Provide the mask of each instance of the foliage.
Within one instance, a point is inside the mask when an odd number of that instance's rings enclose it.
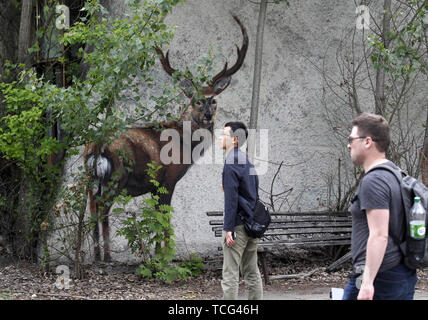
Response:
[[[60,142],[53,138],[48,134],[48,130],[56,120],[58,108],[62,105],[58,99],[59,93],[61,89],[48,83],[45,83],[40,79],[31,71],[22,71],[19,75],[19,80],[8,83],[0,83],[0,89],[4,96],[7,108],[6,115],[0,119],[0,151],[6,158],[15,160],[22,169],[29,175],[34,175],[35,171],[47,162],[47,157],[53,153],[61,150],[65,146]],[[52,116],[47,117],[48,114]]]
[[[20,229],[32,248],[30,253],[34,258],[36,242],[40,231],[40,226],[52,205],[56,187],[59,181],[61,171],[59,167],[48,164],[48,157],[53,153],[59,152],[63,147],[63,143],[52,138],[48,132],[55,120],[55,114],[58,106],[57,99],[59,89],[55,86],[48,84],[37,78],[33,72],[22,71],[18,76],[18,80],[8,83],[0,83],[0,87],[6,103],[6,115],[0,118],[0,152],[4,158],[10,160],[19,168],[23,170],[22,178],[25,182],[26,196],[21,201],[19,211],[24,212],[23,219],[27,229]]]
[[[155,105],[150,107],[147,102],[140,101],[140,95],[150,100],[146,93],[141,92],[142,82],[147,88],[153,85],[159,73],[152,70],[158,57],[154,46],[162,47],[173,38],[173,29],[164,23],[164,18],[180,0],[164,0],[128,1],[131,13],[122,19],[111,19],[98,0],[91,0],[86,2],[82,11],[85,16],[71,27],[60,39],[60,44],[68,48],[75,48],[83,62],[89,69],[85,77],[79,78],[78,69],[66,88],[59,87],[47,79],[31,70],[20,71],[17,81],[0,82],[0,90],[7,108],[0,118],[0,154],[24,170],[23,183],[26,202],[19,205],[26,210],[17,208],[14,213],[19,214],[21,210],[30,217],[28,226],[35,241],[41,225],[53,204],[61,174],[61,163],[49,164],[49,156],[54,153],[66,152],[70,155],[79,153],[77,148],[91,140],[100,144],[107,143],[136,120],[125,115],[119,107],[126,104],[133,106],[135,110],[131,113],[139,120],[150,121],[152,116],[165,110],[170,102],[177,98],[177,90],[169,88],[163,83],[160,97],[150,97]],[[54,139],[49,133],[54,123],[59,125],[63,134],[61,140]],[[48,29],[39,28],[37,35],[39,39],[45,36]],[[40,49],[36,43],[31,50],[32,54]],[[18,69],[24,67],[10,64],[10,68]],[[4,76],[10,76],[14,72],[6,72]],[[65,56],[59,61],[67,63]],[[46,5],[43,10],[48,11]]]
[[[104,8],[95,0],[87,2],[84,8],[89,15],[81,20],[85,20],[74,24],[61,40],[64,45],[84,44],[92,48],[89,52],[80,48],[79,53],[90,67],[85,81],[75,81],[75,97],[80,97],[73,106],[72,112],[65,114],[71,118],[64,120],[70,127],[64,129],[80,133],[82,142],[91,140],[100,143],[104,143],[116,133],[133,121],[120,111],[117,106],[127,103],[135,104],[135,113],[142,121],[150,121],[152,113],[148,113],[148,108],[146,104],[140,101],[142,83],[149,87],[155,80],[152,69],[158,56],[154,49],[155,46],[161,47],[173,38],[173,30],[165,25],[164,20],[165,15],[171,11],[173,5],[179,2],[178,0],[148,1],[131,1],[129,5],[132,12],[123,19],[108,19]],[[83,116],[83,120],[78,123],[73,119],[76,111],[79,117]],[[161,110],[166,105],[156,105],[155,110]]]
[[[428,69],[428,62],[426,58],[426,51],[421,54],[421,47],[426,47],[426,42],[425,33],[427,29],[428,5],[428,1],[408,0],[407,4],[414,14],[410,21],[403,26],[394,29],[386,35],[388,39],[382,39],[374,34],[368,37],[368,43],[373,48],[373,52],[370,58],[375,68],[384,68],[393,78],[404,77],[408,82],[410,79],[410,74],[416,72],[421,72],[426,74]],[[397,20],[403,14],[403,10],[398,10],[391,17],[392,21]],[[387,41],[388,45],[384,46]]]
[[[90,52],[85,52],[81,46],[79,52],[90,68],[85,80],[74,77],[72,84],[66,88],[60,88],[29,71],[20,72],[19,80],[9,83],[0,83],[0,88],[5,97],[8,114],[1,119],[0,134],[0,150],[7,158],[17,160],[28,173],[33,170],[37,163],[44,163],[49,154],[81,145],[89,141],[104,142],[126,126],[129,122],[116,106],[129,100],[130,90],[135,94],[135,101],[139,100],[141,83],[148,85],[154,81],[153,67],[157,56],[153,46],[161,47],[173,38],[173,30],[164,24],[163,20],[165,16],[179,0],[145,1],[131,1],[130,6],[132,14],[123,19],[107,19],[105,10],[97,0],[92,0],[87,2],[84,8],[88,16],[73,25],[60,41],[65,46],[79,44],[93,47]],[[55,141],[46,132],[56,120],[61,120],[61,129],[68,133],[67,140],[62,143]],[[147,105],[138,102],[136,108],[142,119],[148,121],[153,112],[149,113]],[[159,109],[165,106],[155,106]]]
[[[85,212],[87,201],[87,191],[91,183],[91,178],[81,167],[81,171],[72,174],[70,178],[72,183],[63,184],[60,189],[58,198],[59,200],[51,211],[46,220],[51,231],[55,229],[55,236],[53,246],[46,244],[47,251],[54,250],[57,256],[69,258],[70,262],[74,262],[75,274],[80,279],[83,275],[82,266],[85,255],[82,248],[84,242],[97,221],[92,217],[86,218]]]
[[[202,271],[205,266],[202,258],[198,257],[193,253],[190,253],[189,258],[188,260],[183,261],[181,265],[181,267],[190,271],[190,275],[195,276],[199,276],[202,272]]]
[[[158,278],[168,282],[178,279],[187,279],[188,276],[200,274],[201,270],[204,266],[201,260],[192,255],[190,260],[181,264],[174,264],[173,261],[176,255],[176,245],[174,239],[174,231],[171,222],[173,207],[159,203],[160,195],[168,193],[167,189],[159,184],[156,179],[157,171],[163,167],[153,161],[148,163],[147,174],[152,178],[150,181],[156,188],[156,193],[150,193],[149,198],[142,200],[142,204],[141,211],[139,215],[132,213],[130,217],[122,221],[123,227],[118,230],[117,234],[126,238],[130,247],[132,252],[138,255],[142,258],[143,262],[136,270],[137,274],[145,278]],[[120,202],[125,204],[129,201],[129,197],[124,197],[122,194]],[[114,213],[123,212],[124,208],[115,208]],[[164,242],[164,246],[160,245]]]
[[[86,45],[92,48],[90,52],[85,52],[81,46],[79,52],[83,59],[90,67],[85,80],[74,77],[72,84],[66,88],[60,88],[38,76],[33,71],[22,71],[19,75],[19,80],[8,83],[0,83],[0,89],[5,97],[7,108],[7,115],[0,119],[0,151],[8,158],[19,162],[21,167],[27,172],[32,172],[37,166],[46,162],[46,157],[52,153],[80,146],[89,141],[106,143],[117,135],[136,119],[129,118],[118,106],[127,103],[136,104],[134,113],[138,119],[147,122],[151,121],[155,111],[159,112],[166,108],[168,103],[177,98],[177,92],[166,87],[160,97],[150,97],[156,104],[152,112],[146,102],[140,101],[142,83],[149,87],[154,83],[156,73],[152,70],[158,56],[153,47],[161,47],[169,42],[173,36],[173,30],[164,23],[164,17],[179,0],[139,1],[130,1],[131,14],[123,19],[108,19],[106,10],[101,6],[98,0],[92,0],[87,2],[83,10],[87,11],[87,16],[72,26],[60,40],[63,45]],[[59,119],[62,130],[67,133],[66,140],[60,143],[48,135],[49,128]],[[195,76],[196,84],[207,80],[207,72],[212,71],[211,56],[201,61],[207,65],[198,67],[199,78]]]
[[[127,239],[132,252],[137,254],[142,257],[143,262],[138,268],[136,273],[145,278],[150,278],[155,277],[170,282],[176,279],[185,279],[191,275],[199,275],[203,266],[201,260],[192,255],[190,261],[187,261],[180,265],[173,264],[173,260],[176,255],[176,245],[174,239],[174,232],[171,222],[173,207],[159,203],[160,195],[168,193],[167,189],[161,185],[156,179],[157,172],[162,166],[153,161],[148,166],[146,172],[151,178],[151,182],[156,188],[156,193],[151,193],[149,198],[142,200],[141,212],[139,216],[133,214],[127,219],[122,221],[123,227],[118,230],[117,234],[123,236]],[[130,200],[122,195],[121,202],[125,204]],[[118,208],[113,211],[117,213],[124,211],[122,208]],[[164,246],[160,245],[164,242]]]

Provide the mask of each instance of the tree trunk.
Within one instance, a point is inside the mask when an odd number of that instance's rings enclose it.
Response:
[[[15,6],[14,0],[8,0],[4,1],[0,1],[0,81],[4,82],[10,80],[3,77],[5,69],[4,65],[6,61],[17,62],[13,59],[15,59],[17,50],[19,27],[19,18],[20,14],[19,10]],[[2,102],[4,98],[0,91],[0,117],[4,115],[5,111],[5,104]]]
[[[22,6],[20,24],[19,34],[18,51],[18,62],[26,64],[28,66],[31,62],[31,57],[28,52],[28,50],[31,46],[31,32],[33,8],[33,0],[22,0]]]
[[[427,112],[427,118],[425,124],[425,131],[422,150],[421,151],[419,163],[419,167],[421,171],[422,177],[422,181],[427,187],[428,185],[428,110]]]
[[[4,61],[9,60],[15,62],[13,60],[16,55],[18,34],[19,28],[19,19],[20,13],[18,9],[15,5],[13,0],[7,0],[5,1],[0,1],[0,78],[3,74],[4,68]]]
[[[257,127],[259,100],[261,77],[262,58],[264,30],[266,15],[268,0],[261,0],[260,7],[258,22],[257,33],[256,45],[255,58],[255,63],[253,79],[253,86],[251,107],[250,122],[249,129],[256,129]],[[250,134],[249,137],[248,146],[249,156],[252,161],[254,161],[255,149],[255,138],[254,134]]]
[[[4,197],[5,201],[0,206],[0,233],[5,239],[8,250],[11,255],[18,256],[25,243],[25,237],[22,230],[24,225],[24,218],[17,213],[20,202],[20,182],[22,179],[22,170],[12,161],[6,160],[0,152],[0,198]],[[15,76],[4,77],[5,65],[6,60],[16,64],[16,58],[18,42],[20,10],[15,6],[15,0],[2,0],[0,3],[0,82],[7,82],[13,80]],[[0,117],[5,116],[7,112],[6,105],[3,101],[4,97],[0,91]]]
[[[375,101],[375,113],[381,115],[385,114],[386,101],[385,100],[385,69],[381,67],[376,70],[376,78]],[[388,34],[391,28],[391,20],[392,16],[391,9],[391,0],[384,0],[384,8],[383,6],[384,11],[382,27],[382,40],[385,49],[389,48],[390,40]]]

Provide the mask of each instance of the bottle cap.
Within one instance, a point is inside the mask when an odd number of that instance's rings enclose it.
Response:
[[[415,203],[420,202],[420,197],[414,197],[414,201]]]

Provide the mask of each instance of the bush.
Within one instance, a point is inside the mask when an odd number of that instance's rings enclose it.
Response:
[[[167,282],[171,282],[177,279],[182,279],[186,280],[188,276],[199,275],[204,266],[201,258],[196,258],[194,254],[190,254],[190,260],[178,264],[172,262],[176,255],[176,245],[174,239],[174,232],[171,222],[171,214],[174,209],[170,206],[159,203],[160,194],[165,194],[169,192],[155,180],[157,172],[162,166],[153,161],[148,164],[147,174],[152,178],[151,181],[156,188],[156,193],[151,193],[149,198],[142,200],[141,214],[131,213],[127,219],[122,221],[123,227],[117,231],[117,234],[123,236],[127,239],[132,252],[142,257],[142,264],[137,268],[136,273],[144,278],[158,278]],[[118,200],[122,204],[128,203],[131,198],[121,195]],[[123,212],[124,208],[117,208],[114,212]],[[164,242],[164,246],[160,245]]]

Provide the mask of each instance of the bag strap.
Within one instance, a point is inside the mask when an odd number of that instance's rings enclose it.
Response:
[[[393,173],[399,184],[400,188],[402,203],[403,217],[403,221],[405,234],[406,236],[407,224],[407,218],[405,210],[404,197],[402,187],[402,181],[405,176],[407,176],[407,175],[400,167],[398,170],[391,167],[391,166],[383,164],[380,164],[370,169],[366,174],[377,169],[389,171],[389,172]],[[400,241],[400,240],[396,235],[391,233],[390,235],[392,239],[393,239],[395,243],[402,252],[404,256],[406,254],[405,249],[402,245],[401,245],[403,241]]]
[[[259,199],[259,191],[258,193],[259,189],[259,181],[257,173],[255,176],[256,182],[256,196],[257,194],[256,203]]]
[[[259,183],[258,175],[255,175],[255,179],[256,195],[256,200],[255,205],[253,209],[253,213],[254,213],[255,209],[257,205],[257,202],[259,202],[259,195],[258,191]],[[238,214],[244,222],[247,221],[245,217],[241,214],[241,211],[238,211]]]
[[[366,174],[373,171],[378,169],[382,169],[390,172],[393,173],[400,185],[401,185],[402,179],[407,175],[402,169],[398,168],[398,170],[391,167],[391,166],[384,164],[380,164],[370,169]]]

